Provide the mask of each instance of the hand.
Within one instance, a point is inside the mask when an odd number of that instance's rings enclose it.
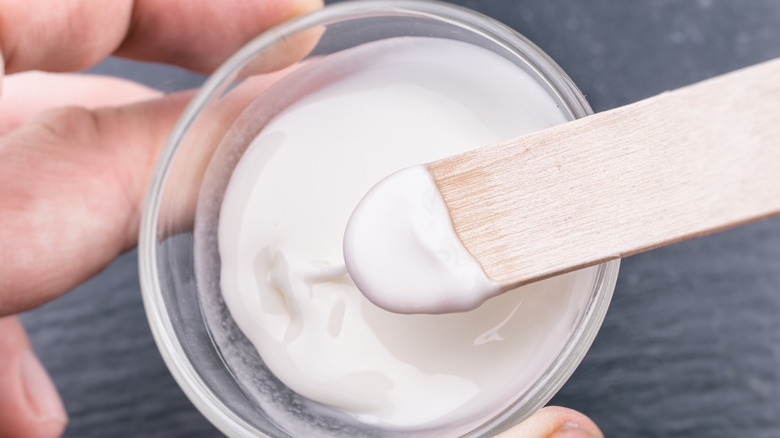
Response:
[[[219,2],[180,0],[148,0],[97,2],[90,0],[0,0],[0,201],[0,438],[60,436],[68,418],[50,378],[35,356],[15,313],[30,309],[65,293],[104,268],[119,254],[136,245],[141,203],[155,158],[191,94],[187,92],[167,95],[128,81],[107,77],[29,72],[2,77],[7,74],[36,70],[64,72],[88,68],[111,54],[137,59],[173,64],[201,72],[210,72],[248,39],[280,21],[321,6],[321,0],[230,0]],[[501,438],[542,438],[557,430],[570,436],[601,436],[594,424],[581,414],[561,408],[546,408]],[[588,430],[593,435],[575,435]]]
[[[81,75],[26,73],[5,78],[0,99],[0,317],[0,369],[0,437],[53,437],[62,434],[67,416],[51,380],[32,352],[23,328],[13,314],[35,307],[73,288],[108,265],[117,255],[135,245],[141,200],[156,156],[190,94],[167,95],[127,81]],[[59,72],[87,68],[112,53],[131,58],[170,63],[201,72],[209,72],[254,35],[282,20],[321,6],[321,0],[192,1],[188,0],[121,0],[98,2],[90,0],[0,0],[0,75],[38,69]]]

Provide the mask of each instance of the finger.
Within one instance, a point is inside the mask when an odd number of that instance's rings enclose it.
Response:
[[[33,352],[23,328],[16,317],[0,318],[0,426],[0,438],[52,438],[60,436],[67,422],[67,415],[53,383]]]
[[[38,0],[32,1],[0,0],[2,15],[0,38],[6,73],[35,69],[51,71],[70,71],[88,68],[112,53],[135,59],[170,63],[201,72],[211,71],[244,43],[264,30],[293,16],[321,7],[323,0],[228,0],[217,2],[205,0],[120,0],[96,2],[92,0]]]
[[[74,287],[99,271],[123,251],[134,245],[141,201],[156,156],[189,95],[182,93],[118,108],[105,108],[91,111],[78,106],[48,111],[0,139],[0,185],[4,194],[0,199],[0,288],[0,315],[15,313],[38,305]]]
[[[603,434],[593,421],[586,416],[576,411],[567,408],[557,407],[545,407],[523,422],[494,438],[603,438]]]
[[[136,244],[142,203],[156,158],[191,92],[185,92],[121,107],[90,110],[80,107],[62,108],[48,111],[0,139],[0,185],[3,191],[0,197],[0,290],[0,316],[32,308],[66,292],[104,268],[119,254]],[[196,152],[180,161],[179,172],[173,171],[168,179],[182,186],[197,187],[214,150],[234,121],[257,95],[285,73],[251,77],[244,81],[200,118],[204,123],[193,125],[186,140],[195,142]],[[180,229],[191,224],[197,191],[183,190],[184,196],[168,201],[180,207],[173,217],[161,211],[161,222]]]
[[[201,0],[197,2],[190,0],[135,0],[136,5],[133,12],[131,28],[116,54],[129,58],[176,64],[200,72],[211,72],[230,55],[250,39],[264,30],[293,17],[322,7],[322,0],[226,0],[218,2]]]
[[[2,13],[2,22],[0,26],[0,45],[3,49],[6,73],[8,74],[25,70],[37,69],[52,71],[69,71],[82,69],[94,64],[112,52],[119,46],[128,30],[133,7],[133,0],[121,0],[96,2],[88,0],[36,0],[30,1],[0,0],[0,9]]]
[[[54,74],[36,71],[9,75],[5,80],[5,89],[0,104],[0,137],[21,126],[37,114],[48,109],[70,105],[82,106],[86,108],[95,108],[103,106],[119,106],[163,96],[161,92],[131,81],[115,77],[81,74]]]
[[[280,71],[288,67],[293,66],[299,61],[305,58],[315,47],[326,30],[325,26],[315,26],[295,34],[289,35],[278,41],[273,46],[269,47],[259,54],[239,71],[236,78],[244,78],[256,75],[269,74]]]

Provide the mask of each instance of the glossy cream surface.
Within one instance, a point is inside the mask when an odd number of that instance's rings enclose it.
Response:
[[[272,372],[292,390],[312,400],[340,409],[365,423],[393,429],[422,429],[444,424],[473,424],[499,412],[525,391],[557,358],[588,303],[596,269],[571,273],[500,295],[471,311],[437,315],[403,315],[382,310],[364,297],[346,273],[341,247],[347,221],[361,197],[381,178],[398,170],[564,122],[565,117],[545,90],[520,68],[493,53],[465,43],[437,39],[405,38],[366,44],[305,67],[330,76],[329,82],[281,111],[253,140],[235,169],[221,207],[219,229],[222,294],[232,316]]]

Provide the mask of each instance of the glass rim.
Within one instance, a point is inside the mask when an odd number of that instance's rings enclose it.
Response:
[[[138,238],[138,262],[142,297],[148,322],[159,351],[169,371],[192,403],[215,427],[228,436],[267,436],[249,424],[221,401],[210,389],[189,360],[175,332],[163,298],[157,265],[158,218],[165,184],[181,141],[202,111],[237,71],[256,56],[289,36],[316,26],[373,15],[396,15],[424,17],[455,24],[487,38],[526,61],[562,103],[570,118],[580,118],[594,113],[586,99],[566,73],[544,52],[522,35],[494,19],[467,8],[432,0],[352,0],[329,5],[321,9],[280,24],[262,33],[245,44],[210,75],[183,111],[157,159],[144,202]],[[465,436],[481,436],[487,433],[499,433],[545,405],[567,380],[584,357],[602,323],[615,286],[620,260],[616,259],[599,265],[595,282],[597,287],[575,331],[557,358],[538,380],[506,409]]]

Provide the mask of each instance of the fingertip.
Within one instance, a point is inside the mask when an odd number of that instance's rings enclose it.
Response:
[[[16,317],[0,318],[0,393],[0,423],[2,427],[0,435],[5,438],[23,437],[28,438],[53,438],[62,435],[67,423],[67,415],[61,400],[48,374],[31,349],[24,330]]]
[[[567,408],[555,406],[549,406],[540,410],[526,420],[507,431],[497,436],[496,438],[603,438],[603,433],[593,421],[585,415],[577,411]]]
[[[67,413],[51,378],[31,348],[24,348],[20,356],[19,363],[19,372],[27,403],[35,422],[41,426],[46,425],[62,428],[67,421]]]
[[[573,428],[576,426],[589,432],[595,436],[601,437],[603,434],[597,425],[590,418],[578,411],[568,408],[557,406],[548,406],[539,411],[553,421],[559,423],[559,429]]]
[[[560,425],[548,438],[601,438],[602,436],[576,423],[570,422],[567,421]]]

